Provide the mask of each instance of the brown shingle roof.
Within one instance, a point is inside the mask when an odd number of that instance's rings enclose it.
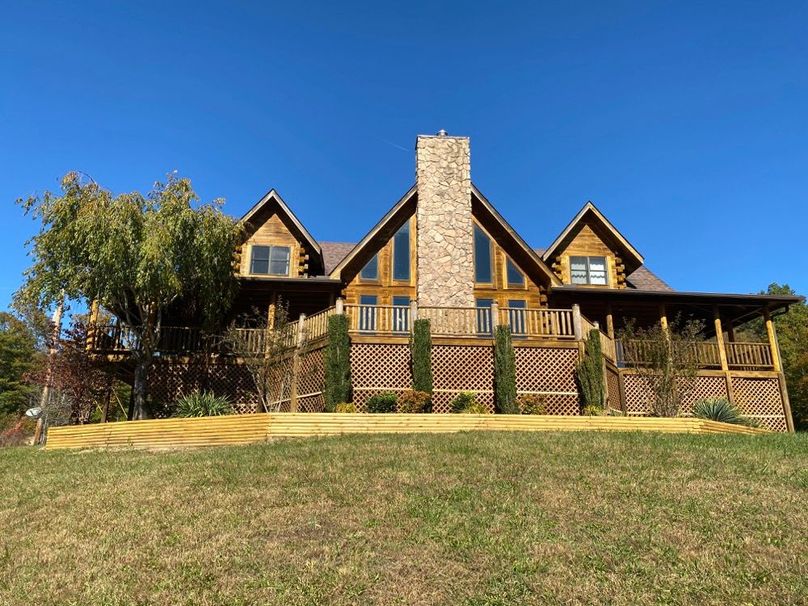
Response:
[[[646,266],[641,266],[631,274],[627,278],[628,283],[636,289],[641,290],[668,291],[673,291],[673,289],[659,277],[653,273]]]
[[[320,242],[325,269],[324,268],[325,275],[329,275],[334,268],[342,261],[355,246],[355,243],[339,242]]]

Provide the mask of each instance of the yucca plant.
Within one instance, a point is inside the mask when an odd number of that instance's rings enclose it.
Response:
[[[177,400],[175,407],[175,416],[180,417],[194,417],[217,416],[227,415],[233,413],[233,409],[232,405],[228,399],[224,397],[216,396],[213,393],[205,391],[202,392],[196,391],[184,396]]]
[[[699,401],[693,406],[693,416],[696,417],[725,423],[741,425],[753,427],[758,425],[755,421],[742,415],[739,410],[735,407],[725,398],[713,398]]]

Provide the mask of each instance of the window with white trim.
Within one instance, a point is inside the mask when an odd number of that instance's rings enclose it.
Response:
[[[608,285],[606,257],[598,256],[570,256],[570,274],[572,284],[595,285]]]
[[[251,255],[250,274],[285,276],[289,275],[290,265],[290,257],[291,249],[287,246],[277,246],[255,245],[251,247]]]

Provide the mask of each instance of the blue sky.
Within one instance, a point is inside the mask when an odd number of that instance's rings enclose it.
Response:
[[[808,294],[808,207],[808,4],[781,2],[633,2],[525,3],[409,2],[395,8],[379,3],[162,3],[58,2],[6,3],[0,21],[0,253],[0,307],[7,305],[28,262],[23,244],[36,228],[14,204],[14,199],[57,187],[61,174],[76,168],[114,191],[145,190],[174,168],[191,179],[203,199],[226,198],[226,211],[238,217],[269,189],[275,186],[318,240],[358,240],[414,181],[414,136],[444,130],[472,137],[472,179],[531,245],[546,246],[587,200],[592,199],[645,256],[648,266],[679,290],[755,292],[778,280]]]

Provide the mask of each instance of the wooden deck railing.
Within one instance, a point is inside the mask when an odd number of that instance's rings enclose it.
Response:
[[[771,349],[768,343],[748,342],[729,342],[725,344],[726,350],[729,368],[761,368],[765,369],[774,367]]]
[[[493,329],[490,308],[454,307],[419,307],[418,312],[419,319],[429,319],[431,332],[435,336],[467,336],[492,337]]]
[[[326,336],[328,329],[328,320],[330,316],[334,315],[335,311],[335,307],[330,307],[327,309],[316,313],[310,316],[306,316],[303,321],[304,340],[312,341]]]
[[[374,305],[364,305],[346,304],[344,308],[349,321],[349,331],[358,333],[373,334],[406,334],[410,331],[411,321],[410,306]]]
[[[572,310],[563,309],[519,308],[504,308],[499,308],[500,324],[509,325],[514,336],[544,337],[549,338],[574,339],[575,335]]]
[[[430,320],[431,333],[435,336],[448,337],[493,337],[494,317],[495,312],[499,324],[511,326],[513,336],[520,337],[575,339],[572,310],[556,309],[420,306],[416,311],[418,319]],[[413,306],[369,305],[345,304],[344,309],[349,318],[349,330],[354,333],[399,335],[406,334],[411,330],[413,311]]]
[[[530,338],[574,340],[576,336],[574,313],[571,309],[556,309],[479,307],[431,307],[344,304],[341,308],[348,318],[349,331],[355,334],[403,336],[410,334],[415,317],[429,320],[432,334],[439,337],[473,337],[492,338],[496,325],[509,325],[515,338]],[[190,327],[164,326],[161,330],[156,351],[162,354],[181,354],[205,351],[242,354],[263,353],[270,345],[270,333],[264,328],[236,328],[237,338],[228,340],[219,336],[206,334],[200,328]],[[90,347],[97,353],[115,354],[128,352],[139,348],[139,338],[136,330],[121,324],[96,326],[91,330]],[[303,315],[297,320],[286,323],[285,331],[280,337],[283,346],[291,348],[300,344],[325,337],[328,329],[328,318],[338,312],[335,306],[307,317]],[[603,334],[603,347],[605,354],[613,359],[614,343]]]
[[[727,369],[769,369],[774,368],[769,343],[726,342],[725,347],[727,362]],[[648,364],[655,354],[654,350],[655,346],[654,342],[645,340],[634,339],[629,341],[621,340],[616,341],[616,358],[619,364],[629,366],[642,366]],[[720,349],[717,342],[707,341],[678,342],[673,346],[684,348],[683,356],[691,357],[699,368],[708,369],[721,369],[722,365]]]

